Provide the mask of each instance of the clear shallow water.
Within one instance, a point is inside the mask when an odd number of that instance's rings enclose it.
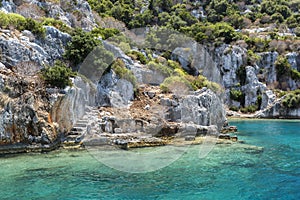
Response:
[[[249,144],[263,147],[265,151],[261,152],[246,148],[242,145],[217,145],[205,159],[198,159],[199,146],[192,146],[185,155],[169,166],[160,170],[143,174],[134,174],[116,171],[105,166],[97,161],[86,151],[75,152],[59,151],[44,154],[22,155],[12,157],[0,158],[0,199],[134,199],[253,199],[282,199],[286,200],[293,199],[300,200],[300,122],[284,121],[232,121],[230,125],[237,125],[240,132],[238,137]]]

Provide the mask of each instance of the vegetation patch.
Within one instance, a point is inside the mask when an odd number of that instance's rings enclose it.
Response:
[[[126,68],[126,66],[122,59],[117,59],[112,65],[111,67],[115,73],[116,73],[119,78],[124,79],[130,82],[131,82],[135,89],[137,88],[137,82],[136,78],[133,73],[133,72]]]
[[[116,35],[120,33],[121,32],[117,29],[113,28],[107,28],[97,27],[99,28],[95,28],[90,32],[95,35],[100,36],[105,40]]]
[[[95,37],[92,33],[86,32],[80,29],[76,29],[74,32],[71,40],[68,44],[65,52],[64,57],[75,65],[82,63],[92,50],[99,45],[101,45],[101,41]]]
[[[253,113],[259,109],[257,105],[249,105],[251,106],[244,107],[239,110],[243,113]]]
[[[297,69],[293,69],[291,68],[291,64],[289,63],[287,58],[283,56],[279,56],[276,61],[275,64],[276,69],[277,73],[277,78],[279,81],[282,80],[287,77],[291,77],[294,80],[299,81],[300,79],[300,73]]]
[[[127,55],[133,59],[135,60],[139,60],[142,64],[147,64],[149,62],[146,56],[142,53],[138,51],[133,51],[135,50],[131,51],[127,54]]]
[[[42,24],[36,21],[31,18],[25,18],[22,16],[18,14],[12,13],[5,13],[1,11],[0,12],[0,27],[4,29],[10,29],[14,28],[20,31],[27,30],[31,31],[34,34],[39,37],[45,37],[46,31]]]
[[[300,108],[300,90],[298,89],[299,90],[292,91],[288,93],[285,97],[282,102],[282,105],[286,108],[292,108],[290,109],[296,108]]]
[[[66,25],[66,24],[59,20],[51,18],[44,18],[42,22],[42,25],[47,26],[52,26],[56,28],[62,32],[69,33],[67,34],[72,34],[73,32],[73,28],[70,27]]]
[[[233,100],[240,102],[242,102],[242,101],[244,97],[244,93],[243,95],[242,91],[234,89],[231,89],[230,92],[230,98]]]
[[[74,72],[63,63],[60,61],[56,61],[53,67],[48,66],[43,69],[42,70],[41,72],[42,78],[45,82],[47,84],[51,87],[64,88],[67,86],[72,86],[72,83],[70,79],[71,77],[75,77],[77,73]]]

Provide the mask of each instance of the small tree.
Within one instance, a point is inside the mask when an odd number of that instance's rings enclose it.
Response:
[[[83,31],[80,29],[76,29],[73,36],[71,40],[66,47],[65,58],[72,62],[75,66],[83,62],[84,60],[93,49],[97,46],[101,44],[101,41],[94,37],[93,33],[88,33]]]

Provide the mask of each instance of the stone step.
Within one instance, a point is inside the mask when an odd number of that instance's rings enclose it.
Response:
[[[76,127],[74,126],[71,130],[71,132],[75,132],[73,131],[77,132],[81,132],[86,130],[86,127]]]
[[[67,143],[71,142],[78,143],[82,141],[84,137],[82,136],[78,136],[72,135],[74,136],[69,136],[65,138],[64,143],[66,143],[67,141]]]
[[[87,127],[87,123],[77,123],[72,127],[81,128],[86,128]]]
[[[77,121],[76,124],[79,123],[80,124],[84,124],[89,122],[89,120],[87,119],[81,119]]]
[[[81,135],[85,133],[84,131],[72,131],[67,134],[69,135],[75,135],[76,136]]]
[[[87,130],[87,126],[84,127],[80,126],[75,126],[70,130],[73,131],[83,131]]]

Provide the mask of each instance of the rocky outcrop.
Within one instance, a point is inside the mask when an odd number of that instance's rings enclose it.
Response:
[[[5,66],[13,67],[23,62],[28,62],[30,61],[36,63],[40,67],[48,64],[52,65],[55,60],[61,59],[64,52],[64,48],[71,37],[69,34],[63,33],[57,29],[53,27],[49,26],[45,26],[46,30],[46,37],[43,39],[37,38],[29,31],[24,31],[20,33],[16,31],[4,30],[0,30],[0,51],[2,54],[2,61]]]
[[[185,70],[189,73],[193,75],[198,75],[201,73],[200,72],[211,81],[221,84],[222,84],[222,80],[220,68],[218,68],[217,62],[213,58],[212,54],[210,53],[208,48],[204,46],[194,42],[188,47],[177,47],[172,53],[172,59],[179,62]]]
[[[161,99],[160,104],[165,107],[166,113],[165,112],[166,120],[170,121],[186,123],[191,123],[204,126],[216,125],[218,128],[220,130],[226,120],[225,112],[223,107],[223,103],[217,95],[209,89],[203,88],[203,89],[195,92],[189,95],[182,97],[177,97],[175,94],[172,99],[165,98]]]
[[[107,73],[102,76],[97,86],[97,102],[96,102],[98,106],[110,106],[114,107],[121,108],[127,107],[130,103],[131,100],[133,100],[134,94],[134,88],[132,83],[124,79],[120,79],[114,72],[115,71],[109,70],[111,71]]]
[[[245,85],[241,87],[242,92],[245,94],[245,107],[256,104],[258,96],[265,92],[267,90],[267,86],[259,81],[255,73],[255,68],[251,66],[247,66],[246,69],[246,80]]]
[[[265,52],[257,54],[258,58],[257,62],[250,66],[247,60],[247,49],[237,46],[233,46],[224,44],[219,47],[211,49],[195,43],[188,48],[176,48],[172,53],[172,59],[179,61],[186,71],[194,75],[200,72],[208,78],[209,80],[220,83],[225,88],[225,103],[229,106],[238,107],[245,106],[245,107],[257,104],[258,98],[262,97],[261,109],[264,109],[275,101],[275,96],[269,88],[283,87],[282,89],[294,90],[300,87],[299,86],[300,82],[287,77],[279,83],[277,79],[277,74],[275,64],[278,54],[277,52]],[[286,56],[293,69],[299,70],[300,57],[298,53],[294,52],[286,54]],[[242,102],[234,101],[231,97],[230,92],[232,89],[239,90],[244,94],[244,98]]]
[[[267,107],[266,109],[262,110],[255,114],[255,117],[260,118],[267,118],[271,119],[275,118],[294,119],[300,119],[300,108],[288,108],[282,105],[282,101],[284,98],[284,97],[280,99],[279,99]]]
[[[82,117],[87,106],[91,106],[95,105],[96,89],[90,83],[84,82],[79,76],[73,80],[74,87],[64,89],[66,90],[47,89],[43,86],[42,82],[38,76],[25,76],[17,74],[6,68],[1,63],[0,75],[0,144],[7,145],[17,145],[15,146],[8,146],[9,152],[17,152],[50,149],[59,144],[59,137],[71,129],[78,119]]]
[[[78,120],[82,118],[86,111],[87,107],[91,106],[95,106],[96,96],[97,92],[96,90],[96,86],[90,82],[86,82],[80,77],[76,77],[73,81],[73,87],[67,87],[63,92],[63,94],[59,93],[53,93],[50,100],[52,105],[50,112],[51,119],[59,125],[58,129],[61,133],[65,133],[71,130],[73,126]]]
[[[133,63],[135,64],[131,65],[131,70],[136,78],[138,83],[141,84],[159,85],[163,82],[166,77],[166,76],[159,71],[157,71],[149,69],[145,66],[138,63]]]
[[[12,13],[17,13],[22,15],[27,18],[30,17],[34,18],[47,17],[61,20],[61,21],[71,27],[79,27],[87,31],[91,31],[95,27],[97,26],[93,15],[92,10],[89,4],[86,0],[78,0],[74,1],[70,0],[62,1],[38,1],[34,0],[32,1],[2,1],[2,6],[0,9],[2,11]]]
[[[278,53],[276,52],[264,52],[262,53],[258,53],[258,55],[260,58],[257,64],[259,68],[263,72],[262,77],[263,75],[263,80],[269,85],[274,84],[277,80],[277,75],[275,66],[275,62],[278,56]]]
[[[31,78],[18,76],[9,70],[0,70],[0,80],[3,80],[3,84],[0,91],[1,99],[0,108],[0,144],[7,144],[24,143],[29,144],[33,143],[44,144],[51,144],[58,138],[58,125],[52,121],[49,112],[50,105],[47,99],[51,97],[40,87],[39,79],[37,76]]]

